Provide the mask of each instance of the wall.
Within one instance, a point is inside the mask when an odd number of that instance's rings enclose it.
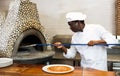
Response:
[[[40,20],[41,24],[45,27],[48,32],[48,33],[51,37],[57,34],[72,34],[74,33],[70,30],[66,20],[65,15],[68,12],[73,11],[82,12],[86,14],[87,16],[87,18],[85,22],[89,24],[90,23],[96,24],[100,24],[104,26],[107,30],[114,34],[115,34],[115,0],[29,0],[32,2],[36,3],[37,5],[38,10],[40,18]],[[1,4],[2,2],[1,7],[3,3],[4,5],[3,6],[2,8],[5,7],[4,9],[8,9],[8,3],[11,1],[15,1],[13,0],[0,0],[1,2],[0,2]],[[5,5],[4,2],[5,2],[6,2]]]
[[[65,18],[65,14],[68,12],[73,11],[77,11],[85,13],[87,16],[86,23],[92,23],[97,24],[95,23],[103,25],[107,30],[114,34],[115,32],[115,0],[29,0],[37,4],[37,6],[39,13],[41,24],[48,30],[51,35],[60,34],[72,34],[73,32],[72,33],[68,26]]]

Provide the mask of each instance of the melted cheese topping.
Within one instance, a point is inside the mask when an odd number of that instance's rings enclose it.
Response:
[[[70,67],[64,66],[51,66],[47,68],[48,71],[55,72],[63,72],[70,71],[72,69]]]

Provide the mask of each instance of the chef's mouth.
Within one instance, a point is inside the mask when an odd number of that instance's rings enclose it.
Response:
[[[78,30],[80,31],[71,30],[76,33],[77,32],[83,32],[83,30]]]

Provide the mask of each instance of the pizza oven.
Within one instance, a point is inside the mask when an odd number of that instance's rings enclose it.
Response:
[[[41,24],[39,20],[39,17],[38,12],[36,6],[36,4],[31,2],[28,0],[16,0],[10,4],[8,13],[4,23],[2,26],[2,29],[0,31],[0,57],[9,57],[13,58],[15,62],[28,63],[41,63],[50,60],[54,54],[54,53],[49,46],[32,46],[35,44],[48,44],[50,41],[47,33],[45,29]]]

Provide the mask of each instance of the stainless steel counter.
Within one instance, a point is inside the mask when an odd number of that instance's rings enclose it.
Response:
[[[56,55],[53,56],[53,59],[61,59],[74,60],[80,60],[81,59],[78,53],[75,58],[71,59],[72,58],[69,59],[65,58],[62,53],[63,52],[58,52],[54,54]],[[107,57],[107,61],[112,62],[120,62],[120,54],[108,54]]]

